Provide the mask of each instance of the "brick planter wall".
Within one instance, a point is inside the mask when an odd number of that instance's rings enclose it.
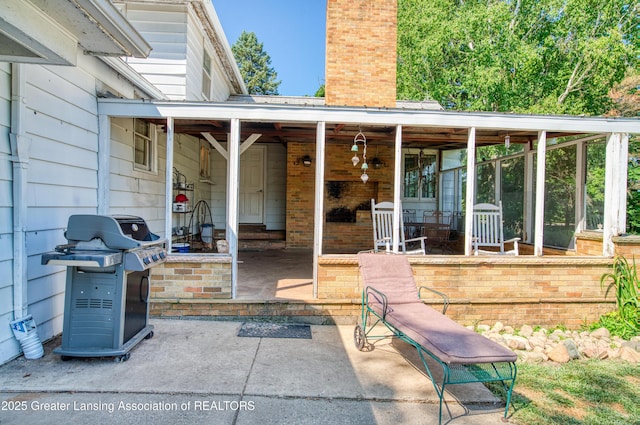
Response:
[[[410,257],[418,285],[430,286],[448,295],[451,304],[447,315],[463,324],[490,323],[499,320],[514,326],[525,324],[552,326],[561,324],[571,328],[577,328],[586,321],[595,321],[601,314],[615,309],[615,299],[610,297],[605,299],[599,283],[600,276],[609,269],[611,259],[591,257],[492,257],[426,256],[422,257]],[[318,300],[340,298],[356,302],[360,301],[362,289],[355,257],[346,255],[328,255],[320,258]]]
[[[166,300],[173,302],[180,300],[209,299],[231,299],[231,257],[227,255],[173,255],[163,264],[151,269],[151,301]]]

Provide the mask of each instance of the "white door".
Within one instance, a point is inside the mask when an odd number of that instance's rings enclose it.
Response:
[[[242,154],[240,160],[239,219],[240,223],[263,224],[264,187],[264,170],[265,146],[252,146]]]

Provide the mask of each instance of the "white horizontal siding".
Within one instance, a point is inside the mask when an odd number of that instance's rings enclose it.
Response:
[[[55,245],[66,242],[63,233],[70,215],[79,211],[95,213],[97,201],[97,139],[98,127],[95,77],[80,67],[67,67],[24,65],[23,69],[26,82],[23,95],[26,107],[22,122],[26,140],[30,143],[28,157],[29,165],[26,170],[27,193],[25,218],[26,226],[25,236],[27,255],[27,290],[28,310],[36,321],[40,338],[46,340],[61,331],[64,299],[64,269],[40,265],[41,254],[52,249]],[[12,334],[6,335],[0,330],[0,363],[19,353]],[[92,64],[92,68],[105,69],[97,64]],[[98,59],[82,59],[86,63]],[[13,316],[12,311],[7,313],[9,319]],[[1,237],[0,246],[7,238]],[[12,296],[6,300],[11,303]],[[1,341],[6,336],[8,340]]]
[[[186,5],[163,5],[127,4],[125,8],[125,15],[135,28],[147,41],[153,47],[148,59],[141,59],[130,58],[126,60],[131,66],[172,100],[186,100],[186,88],[187,28]]]
[[[214,66],[214,70],[219,72],[213,72],[212,79],[212,91],[211,100],[216,101],[226,101],[229,97],[231,92],[226,79],[219,70],[218,66]]]
[[[110,204],[109,208],[111,213],[128,214],[139,216],[145,219],[152,232],[164,237],[165,187],[165,181],[166,145],[163,137],[159,137],[157,144],[157,172],[150,173],[134,170],[133,157],[134,153],[133,140],[133,120],[112,118],[111,123],[110,193]]]
[[[211,149],[211,161],[212,165],[211,170],[211,178],[216,184],[212,187],[211,200],[210,204],[213,216],[214,223],[217,229],[224,229],[226,226],[226,198],[227,176],[227,162],[215,149]],[[225,141],[218,140],[222,143]]]
[[[196,21],[190,15],[187,30],[186,56],[187,60],[186,79],[186,100],[208,100],[208,94],[203,95],[202,91],[203,63],[204,52],[203,41],[203,33],[196,25]],[[208,51],[209,55],[213,57],[212,51]]]

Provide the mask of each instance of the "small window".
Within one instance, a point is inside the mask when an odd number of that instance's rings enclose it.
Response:
[[[210,151],[208,147],[204,145],[201,145],[200,150],[200,180],[210,180],[211,175],[210,174]]]
[[[202,94],[205,100],[209,100],[211,93],[211,58],[205,49],[203,53],[203,61],[202,84]]]
[[[134,168],[139,170],[154,172],[155,160],[155,146],[152,126],[149,122],[135,118],[134,123]]]

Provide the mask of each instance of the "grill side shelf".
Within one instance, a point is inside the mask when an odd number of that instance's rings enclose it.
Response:
[[[74,266],[79,267],[97,267],[102,268],[111,266],[122,263],[122,252],[116,251],[70,251],[61,252],[56,251],[42,254],[41,264],[46,265]]]

